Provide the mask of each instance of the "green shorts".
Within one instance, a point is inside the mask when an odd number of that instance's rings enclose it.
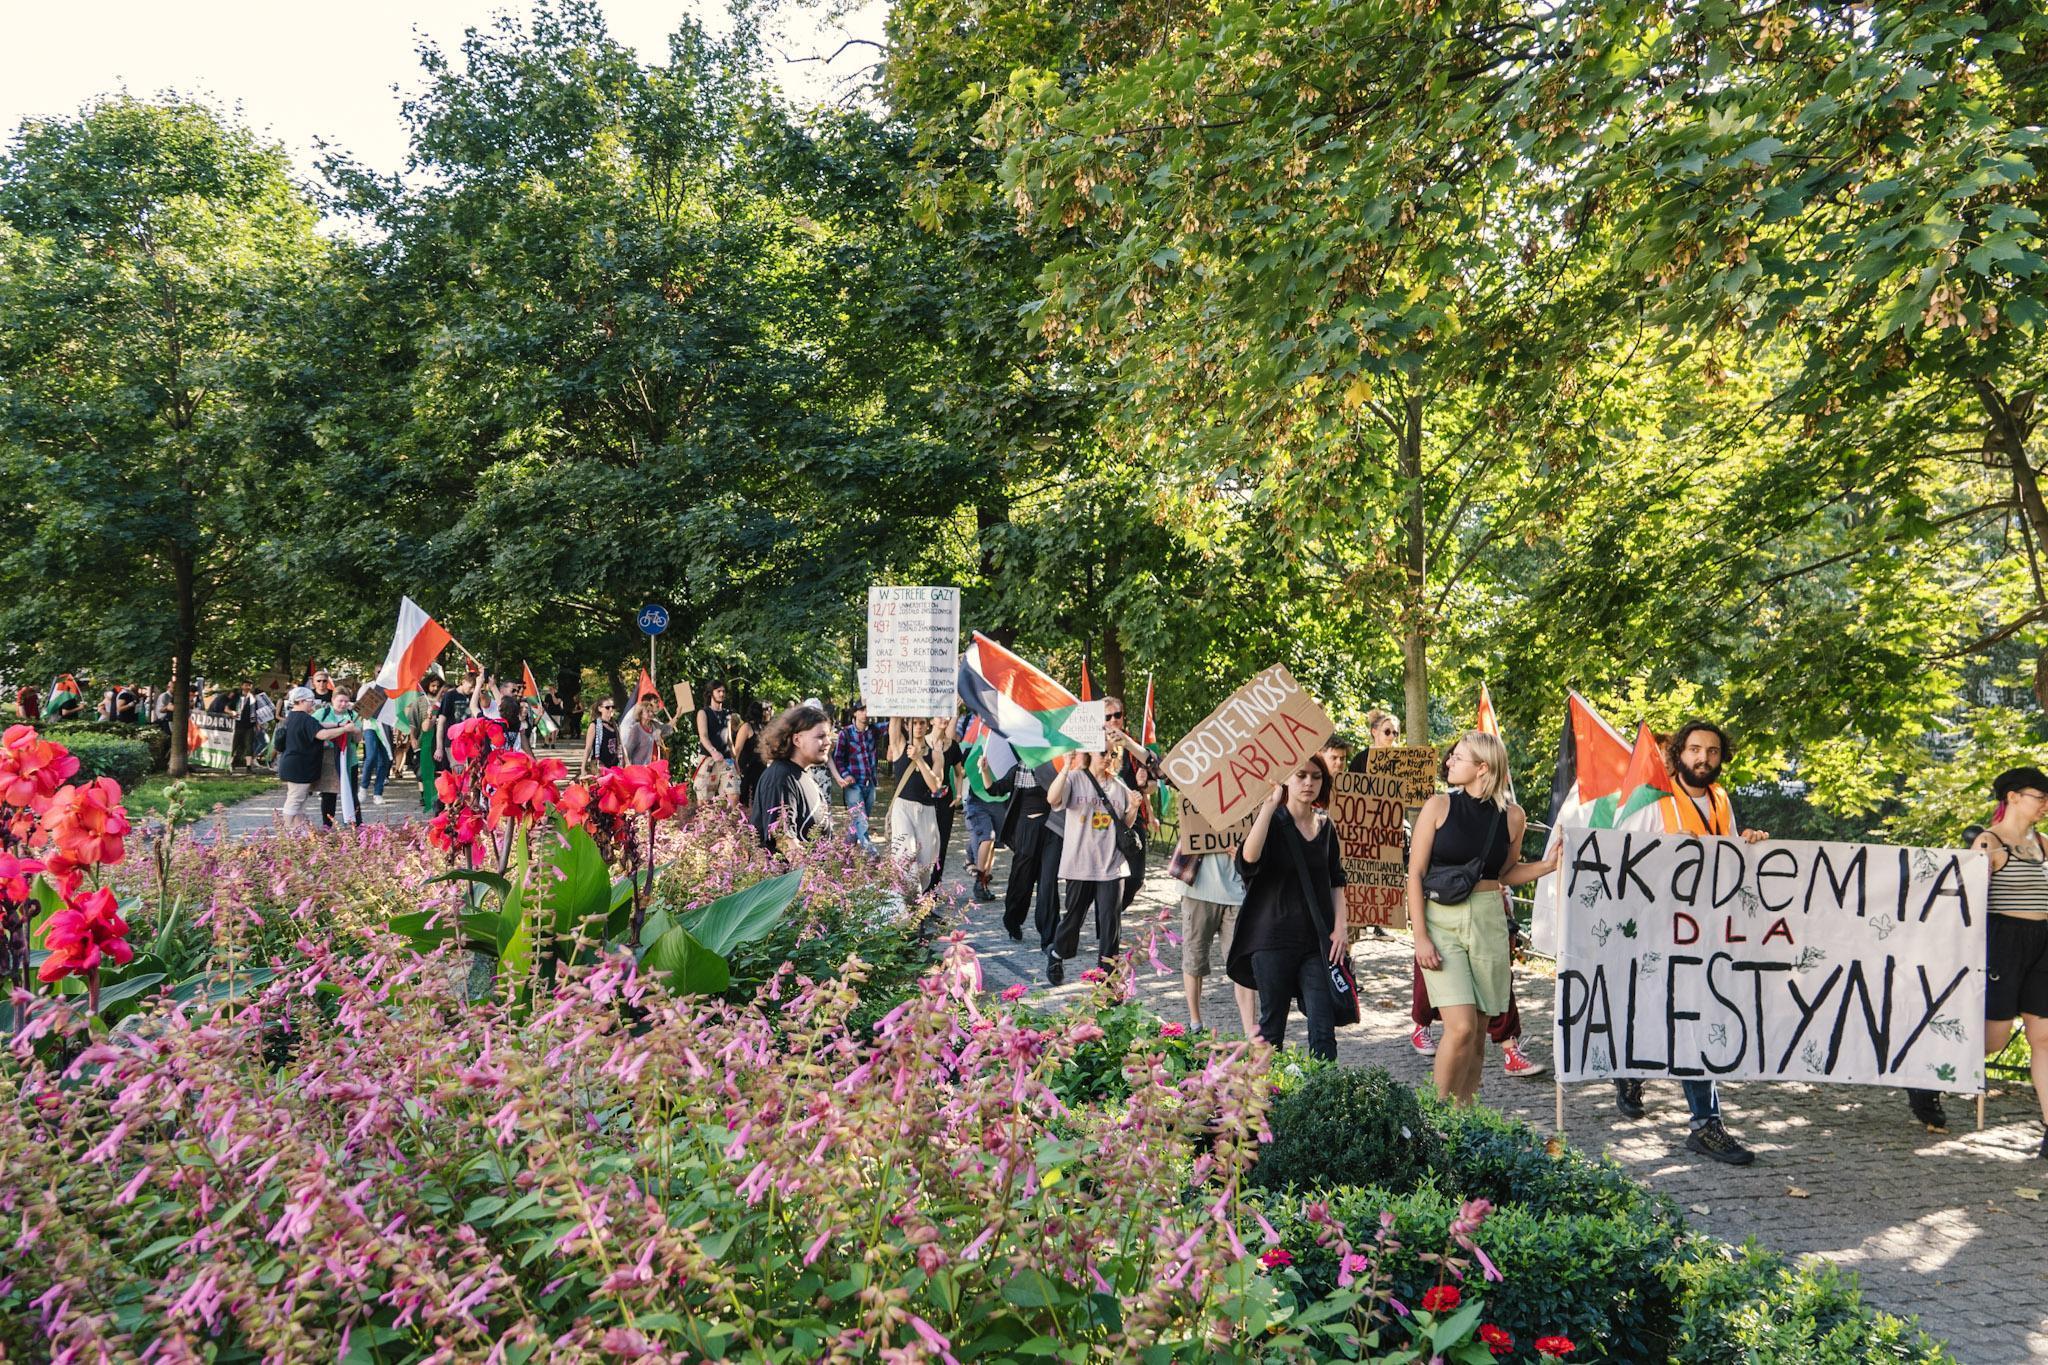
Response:
[[[1429,938],[1442,959],[1439,969],[1422,971],[1431,1004],[1440,1009],[1447,1006],[1477,1006],[1482,1017],[1505,1015],[1512,1000],[1510,943],[1502,892],[1476,890],[1464,905],[1448,906],[1430,900],[1425,906],[1425,924]]]

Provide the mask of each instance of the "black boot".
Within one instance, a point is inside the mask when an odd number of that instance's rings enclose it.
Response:
[[[1646,1111],[1643,1102],[1643,1081],[1639,1079],[1624,1079],[1615,1081],[1617,1109],[1624,1118],[1637,1119],[1644,1117]]]
[[[1909,1089],[1907,1093],[1910,1109],[1915,1119],[1932,1132],[1945,1133],[1949,1132],[1942,1095],[1938,1091]]]

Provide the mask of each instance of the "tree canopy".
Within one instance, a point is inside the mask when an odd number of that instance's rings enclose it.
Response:
[[[0,168],[0,471],[19,495],[6,510],[0,669],[236,672],[314,655],[375,660],[398,593],[411,593],[493,663],[622,685],[642,644],[631,613],[649,599],[671,607],[670,659],[768,698],[851,692],[870,582],[959,583],[970,625],[1127,693],[1155,676],[1169,734],[1254,670],[1282,659],[1344,718],[1397,701],[1416,737],[1446,733],[1489,682],[1519,760],[1546,757],[1564,689],[1578,687],[1624,722],[1710,710],[1744,734],[1742,777],[1794,779],[1839,817],[1878,821],[2039,739],[2048,668],[2039,382],[2048,354],[2043,235],[2048,18],[2020,0],[1818,8],[1727,0],[1226,0],[1222,3],[901,0],[877,74],[878,107],[796,110],[773,88],[751,12],[722,40],[686,21],[654,64],[610,38],[594,5],[563,0],[423,52],[406,175],[381,178],[337,154],[319,187],[292,184],[282,154],[201,103],[115,99],[19,130]]]

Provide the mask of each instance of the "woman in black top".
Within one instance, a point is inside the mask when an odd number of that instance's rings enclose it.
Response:
[[[314,787],[321,780],[324,756],[332,750],[328,741],[347,732],[347,725],[324,728],[314,714],[314,695],[310,689],[302,686],[292,688],[287,700],[288,710],[278,734],[276,773],[287,786],[282,815],[285,825],[295,823],[310,829],[306,806]]]
[[[759,743],[764,756],[770,760],[757,785],[751,808],[751,822],[765,848],[776,849],[776,833],[791,835],[800,843],[829,832],[830,824],[824,795],[808,772],[811,767],[823,762],[833,734],[824,710],[801,704],[784,712],[765,729]]]
[[[616,721],[617,707],[613,700],[607,698],[599,701],[593,709],[583,751],[582,777],[587,780],[596,777],[605,769],[620,766],[622,762],[620,734]]]
[[[1232,982],[1258,991],[1259,1035],[1274,1048],[1283,1045],[1290,1004],[1298,998],[1307,1022],[1308,1048],[1315,1057],[1335,1059],[1334,1013],[1328,966],[1348,950],[1341,891],[1345,883],[1340,846],[1329,821],[1318,805],[1326,801],[1332,778],[1319,757],[1309,756],[1262,804],[1235,862],[1247,889],[1226,967]]]
[[[744,712],[744,719],[735,738],[736,762],[739,784],[739,798],[742,809],[750,811],[759,780],[766,768],[766,761],[760,750],[759,740],[770,719],[767,703],[758,701],[750,704]]]
[[[1406,895],[1417,961],[1431,1002],[1440,1013],[1446,1030],[1433,1064],[1438,1095],[1464,1107],[1472,1104],[1482,1072],[1486,1017],[1505,1014],[1511,1003],[1511,959],[1504,889],[1534,880],[1555,868],[1555,858],[1532,864],[1519,862],[1518,853],[1525,827],[1524,812],[1508,798],[1507,754],[1499,738],[1474,729],[1463,736],[1445,759],[1445,776],[1453,791],[1430,797],[1414,820]],[[1479,877],[1466,899],[1453,904],[1427,896],[1422,883],[1430,872],[1469,863],[1479,859]]]
[[[888,755],[897,784],[888,814],[891,851],[918,880],[934,887],[942,871],[940,809],[950,801],[951,790],[946,770],[947,750],[945,735],[937,722],[920,717],[908,719],[890,718]]]

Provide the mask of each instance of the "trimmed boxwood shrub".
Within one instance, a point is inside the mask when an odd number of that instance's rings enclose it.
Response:
[[[1591,1360],[1664,1361],[1678,1326],[1677,1294],[1666,1266],[1677,1254],[1683,1229],[1650,1202],[1626,1214],[1556,1213],[1527,1205],[1496,1208],[1475,1238],[1505,1277],[1497,1286],[1468,1275],[1465,1292],[1485,1297],[1484,1319],[1512,1332],[1516,1346],[1502,1361],[1535,1361],[1530,1345],[1537,1337],[1558,1332],[1578,1344],[1574,1365]],[[1382,1210],[1391,1212],[1400,1249],[1386,1257],[1383,1268],[1398,1299],[1413,1308],[1441,1274],[1420,1256],[1440,1250],[1463,1201],[1428,1182],[1406,1194],[1371,1188],[1318,1191],[1355,1245],[1369,1248],[1379,1230]],[[1315,1245],[1315,1228],[1302,1216],[1303,1194],[1267,1196],[1267,1215],[1292,1255],[1310,1299],[1334,1290],[1338,1268],[1333,1250]]]
[[[1414,1091],[1383,1070],[1330,1067],[1308,1074],[1298,1087],[1278,1096],[1268,1117],[1274,1140],[1263,1149],[1249,1177],[1254,1185],[1267,1189],[1318,1189],[1335,1186],[1372,1185],[1397,1191],[1412,1188],[1425,1172],[1442,1161],[1442,1140]]]
[[[84,733],[62,735],[61,742],[81,761],[77,781],[89,781],[99,777],[110,777],[120,783],[124,789],[132,787],[151,771],[151,757],[148,747],[139,740],[101,734]]]
[[[1431,1119],[1443,1136],[1443,1157],[1433,1168],[1438,1189],[1467,1198],[1485,1198],[1496,1204],[1528,1204],[1552,1213],[1626,1215],[1639,1212],[1677,1224],[1681,1220],[1674,1202],[1636,1182],[1612,1159],[1594,1159],[1562,1144],[1553,1156],[1548,1138],[1527,1124],[1487,1109],[1454,1110],[1431,1101],[1427,1104]]]
[[[162,771],[167,768],[171,737],[162,727],[93,720],[89,721],[47,722],[38,723],[37,727],[42,736],[73,748],[73,741],[80,736],[105,736],[133,740],[147,747],[150,760],[149,771]]]
[[[1670,1359],[1678,1365],[1721,1365],[1732,1360],[1754,1365],[1863,1365],[1866,1361],[1910,1365],[1956,1365],[1956,1358],[1938,1341],[1922,1332],[1915,1323],[1864,1306],[1856,1280],[1832,1266],[1797,1264],[1751,1240],[1738,1249],[1704,1237],[1690,1242],[1672,1270],[1681,1296],[1681,1311]]]

